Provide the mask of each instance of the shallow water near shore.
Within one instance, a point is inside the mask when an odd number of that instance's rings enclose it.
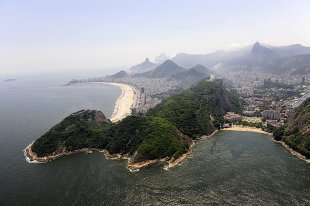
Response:
[[[122,92],[119,88],[111,86],[84,85],[64,88],[60,87],[50,87],[55,84],[19,82],[8,85],[0,82],[0,114],[0,205],[209,205],[310,205],[310,165],[300,160],[291,154],[279,144],[275,143],[268,135],[255,133],[232,131],[222,131],[207,139],[199,141],[194,148],[192,157],[188,159],[172,170],[164,170],[162,164],[135,172],[128,172],[125,160],[106,160],[102,153],[96,152],[89,154],[80,153],[63,157],[45,164],[30,164],[26,162],[22,151],[26,146],[45,132],[56,123],[60,121],[69,114],[78,110],[88,108],[102,110],[108,118],[113,112],[115,101]]]

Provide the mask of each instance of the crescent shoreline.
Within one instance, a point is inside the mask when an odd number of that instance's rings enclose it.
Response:
[[[131,110],[135,105],[135,104],[137,97],[137,92],[135,87],[131,85],[122,83],[102,82],[105,84],[113,85],[118,87],[121,88],[122,92],[119,98],[117,99],[113,113],[110,119],[112,122],[116,122],[120,121],[131,114]]]

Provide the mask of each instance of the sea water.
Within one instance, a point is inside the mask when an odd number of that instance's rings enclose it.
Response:
[[[62,157],[54,161],[42,164],[30,164],[26,161],[22,150],[30,143],[39,137],[68,115],[82,109],[94,109],[101,110],[109,118],[112,114],[115,103],[121,92],[119,88],[114,86],[101,84],[85,84],[63,87],[61,81],[35,80],[19,80],[12,82],[0,82],[0,205],[128,205],[310,205],[310,165],[298,159],[266,135],[246,132],[228,131],[223,131],[206,140],[199,141],[194,148],[193,156],[171,170],[164,170],[162,164],[135,172],[130,172],[126,167],[126,160],[106,160],[102,153],[95,152],[91,154],[80,153]]]

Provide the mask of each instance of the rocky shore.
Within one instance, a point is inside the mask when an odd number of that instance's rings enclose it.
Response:
[[[27,162],[32,163],[45,163],[49,161],[51,161],[66,155],[69,155],[81,152],[90,153],[93,151],[100,151],[99,149],[93,148],[83,148],[78,150],[67,152],[64,147],[62,150],[52,155],[42,157],[38,157],[36,153],[34,153],[31,149],[31,147],[33,143],[30,143],[24,150],[24,155]]]
[[[187,153],[185,153],[176,159],[172,158],[167,158],[169,157],[164,158],[149,160],[139,162],[135,162],[131,161],[134,159],[127,154],[124,155],[120,154],[111,154],[106,150],[104,150],[102,151],[106,159],[117,160],[128,160],[127,164],[127,168],[131,171],[139,171],[140,169],[148,167],[152,165],[159,164],[165,164],[164,169],[168,170],[173,168],[180,164],[181,162],[185,161],[188,157],[192,156],[192,148],[193,148],[195,144],[193,141],[193,143],[190,147]]]
[[[306,163],[310,163],[310,159],[308,159],[303,155],[289,147],[286,143],[282,141],[278,141],[274,140],[275,142],[280,144],[286,149],[293,155],[302,160],[306,162]]]

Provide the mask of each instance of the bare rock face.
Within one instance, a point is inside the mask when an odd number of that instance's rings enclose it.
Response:
[[[101,111],[96,111],[94,117],[94,122],[98,124],[105,123],[110,123],[110,122],[106,117]]]

